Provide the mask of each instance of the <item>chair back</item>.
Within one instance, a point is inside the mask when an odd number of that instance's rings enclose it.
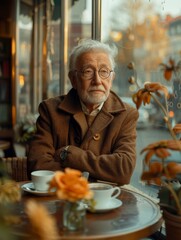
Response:
[[[18,182],[21,181],[26,181],[28,180],[27,171],[27,157],[2,157],[1,160],[9,177]]]

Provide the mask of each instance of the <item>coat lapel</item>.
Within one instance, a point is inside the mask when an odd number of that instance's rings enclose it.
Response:
[[[83,112],[79,112],[75,114],[74,113],[74,118],[76,122],[80,125],[81,133],[81,138],[82,140],[85,135],[87,131],[88,127],[85,115]]]
[[[113,119],[113,116],[111,114],[103,112],[102,110],[97,116],[95,120],[91,126],[88,130],[84,137],[82,144],[91,138],[93,138],[95,140],[99,140],[100,136],[100,132],[108,126]]]
[[[59,119],[59,123],[61,127],[60,130],[60,134],[62,143],[61,144],[62,146],[66,146],[68,143],[68,138],[69,124],[70,116],[66,115],[64,117]]]
[[[114,113],[118,112],[126,110],[125,109],[125,107],[123,103],[118,98],[116,94],[111,91],[110,97],[108,98],[99,114],[98,113],[97,117],[89,129],[87,123],[84,113],[82,111],[79,99],[75,90],[73,88],[64,99],[59,106],[60,109],[73,115],[73,116],[75,120],[79,125],[81,130],[81,138],[83,139],[82,144],[86,141],[91,138],[98,139],[100,136],[100,132],[108,126],[114,118]],[[64,126],[61,133],[65,142],[64,145],[66,145],[68,141],[68,135],[69,125],[70,115],[60,121],[62,121],[60,126]]]

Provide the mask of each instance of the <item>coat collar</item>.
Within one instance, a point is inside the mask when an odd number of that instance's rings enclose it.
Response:
[[[79,98],[75,89],[72,88],[68,93],[68,94],[64,96],[58,107],[60,109],[72,115],[77,123],[79,124],[81,131],[82,139],[84,139],[83,142],[88,138],[94,137],[110,124],[110,122],[114,119],[114,115],[117,113],[122,112],[126,110],[126,106],[125,105],[116,94],[112,91],[111,91],[109,96],[95,120],[91,127],[90,127],[88,131],[87,130],[87,124],[85,116],[82,110]],[[64,131],[68,133],[68,125],[64,123]]]
[[[61,102],[58,107],[62,110],[69,113],[74,115],[75,114],[81,112],[82,112],[82,110],[79,98],[76,90],[72,88],[68,93],[68,94],[64,96],[64,98]],[[104,113],[105,112],[112,114],[127,110],[125,105],[119,97],[112,91],[110,91],[110,94],[108,98],[104,104],[102,109]]]

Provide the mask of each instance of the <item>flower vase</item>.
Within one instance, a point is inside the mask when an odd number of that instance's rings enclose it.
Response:
[[[83,230],[85,226],[86,212],[85,204],[83,202],[79,201],[74,202],[66,201],[64,205],[63,214],[63,226],[68,230],[74,231],[79,230]]]
[[[173,240],[173,239],[175,240],[180,239],[181,233],[181,216],[176,215],[171,213],[164,209],[163,212],[163,217],[165,221],[166,236],[167,238],[165,239],[169,240]]]

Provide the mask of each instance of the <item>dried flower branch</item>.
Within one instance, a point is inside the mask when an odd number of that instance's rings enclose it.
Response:
[[[150,144],[141,151],[141,154],[145,152],[144,161],[144,170],[141,176],[141,180],[146,181],[148,184],[153,183],[167,188],[173,200],[171,209],[175,209],[178,215],[181,215],[181,185],[172,181],[178,180],[178,175],[181,174],[181,164],[174,162],[174,160],[168,163],[166,158],[171,155],[170,150],[178,151],[181,152],[181,139],[177,139],[177,134],[181,133],[181,124],[177,124],[172,128],[169,117],[167,102],[170,96],[167,87],[159,83],[151,82],[153,83],[145,83],[143,88],[140,87],[137,81],[137,76],[134,64],[130,63],[127,68],[134,70],[134,76],[131,78],[135,81],[127,80],[132,84],[136,84],[138,91],[132,95],[133,102],[137,105],[136,106],[138,110],[142,104],[149,104],[152,98],[160,108],[163,114],[163,118],[166,123],[172,139],[167,140],[163,140]],[[177,77],[179,72],[181,68],[181,60],[176,66],[174,60],[170,59],[168,64],[160,64],[164,73],[165,80],[170,81],[173,73]],[[151,161],[153,154],[159,159],[154,162]],[[165,201],[164,202],[164,207],[167,202],[167,207],[170,206],[170,201]],[[162,103],[160,99],[164,99],[164,104]],[[160,196],[164,196],[161,193]],[[171,197],[168,195],[169,199]],[[160,204],[162,203],[160,200]]]
[[[18,183],[12,180],[6,179],[1,179],[0,184],[0,204],[5,204],[19,201],[21,198],[21,193],[20,188]]]
[[[176,64],[174,60],[171,57],[168,62],[168,64],[161,63],[160,66],[161,66],[161,70],[162,70],[164,74],[164,78],[168,81],[170,81],[172,77],[173,74],[175,74],[175,77],[179,77],[178,74],[181,67],[181,61],[180,61]]]
[[[26,204],[26,208],[25,210],[28,217],[30,221],[31,227],[30,226],[32,239],[41,240],[53,240],[60,239],[60,237],[58,233],[58,228],[55,220],[54,217],[51,216],[45,207],[41,204],[37,203],[33,200],[29,200]]]
[[[4,237],[8,239],[9,235],[11,235],[10,228],[11,225],[14,224],[19,224],[21,221],[20,217],[13,215],[12,208],[14,203],[18,202],[21,198],[21,193],[20,188],[18,183],[10,179],[8,179],[4,171],[4,169],[1,169],[0,174],[0,220],[0,231],[3,231],[5,235]],[[2,167],[4,166],[0,165],[1,168],[4,168]]]

